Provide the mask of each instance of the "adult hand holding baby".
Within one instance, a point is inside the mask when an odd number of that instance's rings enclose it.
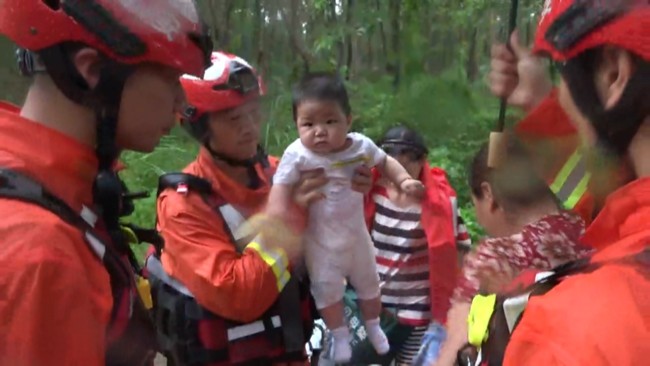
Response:
[[[325,196],[320,189],[328,182],[328,180],[323,169],[316,169],[314,170],[306,171],[301,174],[300,179],[293,189],[293,200],[296,205],[305,210],[312,203],[325,198]]]
[[[293,193],[293,200],[295,204],[303,209],[309,207],[309,205],[326,197],[320,189],[328,182],[328,180],[323,169],[317,169],[306,171],[301,174],[300,180],[295,187]],[[372,187],[373,182],[371,169],[364,165],[356,168],[354,175],[351,180],[351,187],[353,190],[366,195]]]
[[[368,167],[364,165],[355,168],[355,173],[352,179],[351,184],[351,188],[356,191],[365,195],[365,194],[369,193],[373,185],[372,170]]]
[[[265,212],[251,217],[242,229],[247,234],[258,233],[264,242],[265,247],[283,249],[291,262],[302,256],[301,233],[306,217],[306,209],[313,203],[325,197],[321,189],[328,181],[323,168],[302,172],[298,181],[291,191],[288,186],[278,186],[275,192],[277,196],[270,199]],[[291,199],[300,210],[287,209],[284,197]]]

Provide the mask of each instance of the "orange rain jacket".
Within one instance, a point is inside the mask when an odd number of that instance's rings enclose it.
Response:
[[[238,252],[227,230],[223,219],[196,193],[183,194],[170,189],[161,193],[157,203],[158,221],[158,228],[165,240],[165,249],[162,254],[162,261],[165,271],[185,285],[192,293],[200,304],[213,313],[225,318],[242,322],[250,322],[258,319],[276,300],[280,291],[279,285],[280,277],[289,275],[287,266],[274,272],[274,268],[264,260],[258,244],[252,243],[245,247],[242,253]],[[265,173],[260,165],[257,166],[258,174],[263,181],[262,186],[255,190],[245,187],[231,179],[216,167],[208,151],[202,147],[196,160],[183,171],[198,176],[211,182],[213,191],[222,197],[245,217],[249,217],[263,209],[266,203],[270,189],[269,172]],[[272,159],[270,168],[274,171],[277,166],[277,159]]]
[[[586,175],[586,160],[571,159],[576,152],[580,153],[580,138],[575,128],[559,103],[557,95],[557,90],[553,90],[545,100],[534,110],[515,126],[515,133],[530,150],[533,161],[537,169],[549,185],[556,187],[554,193],[560,192],[560,196],[564,194],[574,193],[574,197],[566,200],[564,196],[560,198],[568,209],[580,215],[587,224],[591,223],[594,210],[594,201],[586,186],[580,186],[581,179]],[[589,181],[588,176],[584,183]],[[564,175],[566,179],[559,178]]]
[[[506,350],[504,366],[526,366],[584,365],[597,366],[613,365],[620,366],[648,364],[650,352],[650,266],[646,263],[636,266],[617,264],[606,265],[591,273],[575,275],[563,281],[547,294],[531,299],[518,326],[514,332]],[[643,178],[629,184],[610,195],[604,207],[585,234],[583,241],[599,250],[592,260],[602,262],[635,254],[650,246],[650,178]]]
[[[103,365],[105,361],[106,336],[112,305],[112,299],[109,275],[100,261],[90,249],[77,229],[65,223],[55,215],[35,205],[7,199],[0,199],[0,302],[0,365],[25,366]],[[15,107],[9,109],[4,103],[0,109],[0,167],[11,168],[42,182],[46,188],[76,210],[92,205],[92,187],[98,166],[93,149],[51,129],[20,117]]]

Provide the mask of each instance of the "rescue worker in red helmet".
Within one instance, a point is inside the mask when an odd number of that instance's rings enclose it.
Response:
[[[602,189],[592,192],[596,201],[604,205],[584,235],[583,241],[597,249],[597,253],[587,261],[573,263],[579,270],[571,272],[571,267],[554,270],[574,274],[556,279],[559,283],[543,295],[531,296],[505,350],[504,365],[637,365],[646,363],[650,352],[650,298],[650,220],[650,169],[649,163],[650,146],[650,3],[646,0],[546,0],[532,52],[550,57],[558,66],[562,80],[558,92],[559,101],[574,123],[588,149],[592,177]]]
[[[300,280],[300,274],[291,270],[287,253],[264,243],[265,239],[242,233],[243,222],[264,209],[278,159],[267,157],[259,145],[261,127],[260,98],[264,90],[262,80],[248,62],[237,56],[223,52],[213,52],[212,64],[201,78],[186,75],[181,80],[190,103],[181,123],[201,145],[198,157],[183,170],[184,174],[171,174],[161,177],[157,204],[158,228],[165,241],[162,253],[148,257],[146,266],[151,280],[155,311],[165,355],[177,365],[296,365],[305,363],[305,343],[309,339],[313,323],[308,287]],[[327,182],[323,172],[314,171],[303,176],[295,191],[294,202],[303,209],[320,196],[319,188]],[[371,183],[369,169],[359,171],[355,179],[357,190],[368,191]],[[300,231],[305,212],[297,208],[294,225],[288,232]]]
[[[5,0],[0,7],[0,33],[19,45],[19,65],[23,73],[34,77],[22,109],[2,108],[0,112],[0,247],[0,365],[142,365],[150,362],[156,348],[152,324],[136,290],[131,252],[120,234],[119,223],[121,186],[112,167],[122,149],[150,152],[173,125],[176,112],[180,112],[184,99],[178,78],[182,73],[202,74],[209,56],[209,40],[193,2],[181,0],[167,0],[145,5],[138,1],[116,0],[79,1]]]

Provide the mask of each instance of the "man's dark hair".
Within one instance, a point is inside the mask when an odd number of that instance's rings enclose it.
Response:
[[[606,109],[598,94],[594,83],[596,70],[605,57],[606,47],[598,47],[586,51],[568,61],[560,66],[560,71],[577,107],[590,122],[598,135],[600,147],[613,152],[621,156],[625,155],[633,138],[638,130],[650,113],[650,84],[648,80],[650,76],[650,63],[631,52],[635,67],[635,72],[627,83],[617,104]]]
[[[292,101],[294,122],[297,118],[297,109],[300,104],[306,100],[329,101],[336,102],[347,117],[351,114],[351,109],[347,92],[342,79],[337,74],[326,72],[313,72],[305,75],[293,88]]]

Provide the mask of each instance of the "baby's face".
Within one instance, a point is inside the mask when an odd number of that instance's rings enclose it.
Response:
[[[345,147],[351,120],[343,111],[339,105],[333,101],[305,100],[299,104],[296,110],[296,120],[299,136],[302,143],[305,147],[314,152],[323,154],[340,151]]]

